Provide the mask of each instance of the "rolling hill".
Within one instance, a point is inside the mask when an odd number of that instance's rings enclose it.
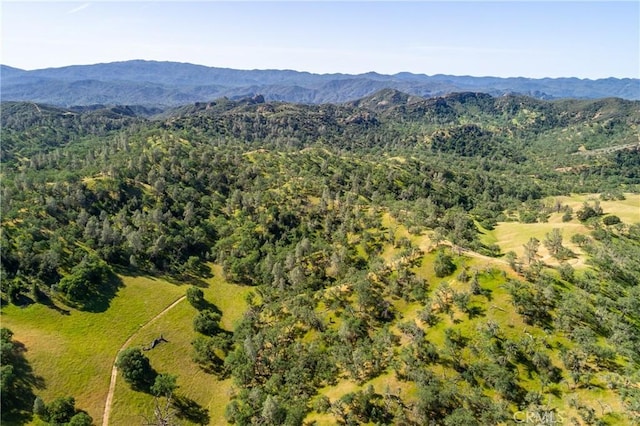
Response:
[[[109,418],[108,425],[179,422],[183,424],[339,424],[474,425],[523,423],[523,419],[555,423],[633,425],[640,419],[640,207],[640,149],[637,145],[640,102],[616,98],[544,100],[520,95],[493,96],[473,90],[426,98],[388,88],[339,104],[288,103],[254,95],[234,99],[222,98],[156,109],[121,105],[60,107],[31,102],[2,102],[1,274],[2,354],[2,424],[65,423]],[[72,85],[78,70],[73,67],[55,77]]]

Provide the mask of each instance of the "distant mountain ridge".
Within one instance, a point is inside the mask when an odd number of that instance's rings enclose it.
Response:
[[[385,75],[372,72],[358,75],[342,74],[317,74],[288,70],[241,70],[211,67],[186,63],[134,60],[129,61],[87,65],[77,65],[28,71],[0,64],[0,87],[2,100],[30,101],[63,106],[105,104],[121,104],[155,106],[174,106],[226,97],[234,99],[261,94],[269,101],[281,101],[312,104],[345,102],[360,99],[386,88],[398,90],[418,97],[434,97],[456,92],[481,92],[496,96],[508,94],[520,94],[543,99],[575,98],[584,99],[615,97],[631,100],[640,100],[640,79],[622,79],[612,78],[593,80],[573,78],[508,78],[413,74],[406,72],[390,75]]]

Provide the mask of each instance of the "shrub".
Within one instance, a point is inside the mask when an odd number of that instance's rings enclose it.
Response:
[[[209,310],[205,310],[198,313],[194,319],[193,326],[195,331],[208,336],[213,336],[219,332],[219,322],[221,318],[219,314]]]
[[[603,223],[608,226],[609,226],[621,223],[621,221],[619,217],[614,215],[610,215],[603,218]]]
[[[116,365],[121,371],[124,379],[128,383],[135,389],[148,390],[155,380],[157,374],[151,366],[148,358],[137,348],[126,348],[119,356]]]
[[[46,411],[47,415],[47,421],[54,424],[68,423],[75,414],[76,413],[75,404],[75,399],[72,397],[60,397],[51,402],[47,407]]]
[[[76,414],[70,419],[69,426],[92,426],[93,424],[93,420],[91,416],[84,412],[79,412]]]
[[[437,277],[441,278],[449,275],[453,273],[456,269],[456,267],[451,256],[447,254],[442,251],[439,251],[435,259],[434,264],[434,271]]]
[[[189,303],[195,308],[199,310],[202,309],[205,303],[203,291],[199,288],[194,286],[189,287],[186,292],[186,297]]]

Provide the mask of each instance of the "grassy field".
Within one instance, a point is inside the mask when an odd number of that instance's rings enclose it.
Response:
[[[96,421],[100,421],[109,385],[112,364],[118,350],[129,336],[165,307],[182,295],[185,290],[161,280],[143,277],[122,277],[124,285],[112,301],[109,309],[101,313],[82,312],[67,308],[68,314],[37,304],[22,308],[11,305],[2,308],[2,326],[9,328],[15,333],[14,338],[24,344],[27,349],[26,357],[30,362],[36,375],[43,377],[46,387],[35,392],[46,401],[62,396],[75,396],[78,407],[87,411]]]
[[[513,251],[521,258],[524,252],[524,245],[528,242],[530,238],[535,237],[540,241],[544,241],[546,234],[550,233],[554,228],[560,229],[563,237],[563,245],[574,253],[577,256],[567,261],[574,266],[581,266],[584,262],[583,254],[579,247],[571,242],[571,237],[576,234],[588,234],[589,230],[587,227],[575,220],[563,224],[561,218],[561,214],[552,214],[548,222],[544,223],[534,223],[528,224],[516,222],[508,222],[500,223],[491,232],[501,249],[502,253]],[[559,262],[552,258],[543,244],[540,243],[539,254],[543,262],[554,265]]]
[[[77,407],[87,411],[97,424],[101,423],[113,363],[118,350],[129,337],[140,331],[131,346],[148,345],[151,340],[161,334],[170,341],[147,353],[156,371],[178,375],[179,393],[191,399],[201,406],[210,410],[211,424],[222,424],[224,408],[229,398],[230,381],[218,381],[212,376],[204,373],[190,360],[191,342],[195,336],[192,330],[192,320],[196,311],[185,300],[148,327],[140,330],[143,325],[184,294],[187,287],[173,284],[161,279],[123,276],[123,285],[105,312],[97,313],[82,312],[62,306],[68,313],[37,304],[22,308],[11,305],[2,308],[2,326],[14,331],[14,339],[24,344],[27,349],[26,356],[36,375],[44,378],[45,388],[34,391],[46,401],[62,396],[75,396]],[[245,306],[244,297],[251,289],[226,283],[219,268],[213,266],[214,277],[207,281],[208,287],[204,288],[205,298],[223,311],[222,326],[228,329],[240,318]],[[142,424],[144,414],[151,414],[153,401],[149,396],[130,390],[119,374],[116,389],[110,424]]]
[[[154,369],[160,373],[168,373],[178,376],[177,383],[179,387],[176,393],[191,400],[200,407],[209,409],[211,424],[225,424],[219,420],[224,419],[224,407],[229,397],[229,381],[219,381],[215,377],[205,373],[191,361],[191,341],[196,337],[196,333],[192,331],[190,326],[196,311],[188,302],[184,301],[177,306],[147,328],[134,339],[132,346],[146,346],[154,339],[161,335],[169,342],[162,343],[152,350],[146,352]],[[140,423],[140,416],[143,412],[147,417],[152,415],[153,401],[149,396],[141,393],[132,391],[123,380],[119,378],[114,396],[114,403],[110,424],[119,425]],[[218,403],[218,407],[209,407],[213,403]]]
[[[605,215],[611,214],[619,216],[622,221],[628,224],[640,223],[640,194],[629,193],[625,193],[625,200],[599,201]],[[580,210],[584,202],[589,202],[593,205],[593,200],[599,199],[599,194],[576,194],[569,196],[553,197],[563,204],[566,204],[572,207],[574,211]]]
[[[523,245],[533,236],[542,242],[545,238],[546,234],[557,228],[562,231],[563,239],[563,245],[572,251],[577,256],[567,261],[575,267],[584,266],[584,257],[582,252],[575,244],[571,243],[571,237],[576,234],[589,234],[590,230],[575,217],[569,222],[562,222],[562,213],[555,213],[550,215],[548,222],[542,223],[501,222],[491,231],[483,230],[482,241],[486,244],[498,244],[503,254],[513,250],[520,258],[524,251]],[[605,215],[611,214],[616,215],[626,224],[640,223],[640,194],[625,194],[626,200],[601,201],[600,204]],[[574,212],[580,209],[586,201],[592,204],[594,199],[600,199],[596,193],[591,195],[576,195],[553,198],[547,201],[558,200],[561,204],[571,206]],[[557,265],[558,261],[552,258],[546,248],[541,243],[539,253],[543,262],[553,265]]]
[[[191,362],[191,343],[197,335],[192,328],[192,322],[197,312],[188,302],[184,301],[141,332],[132,343],[132,346],[145,346],[161,335],[168,341],[145,353],[149,358],[153,367],[160,373],[168,373],[178,376],[177,383],[179,387],[176,393],[193,401],[200,407],[209,410],[210,425],[225,425],[224,411],[232,393],[231,380],[219,380],[214,376],[203,372],[195,363]],[[231,330],[233,326],[242,316],[246,307],[244,299],[252,288],[230,284],[223,280],[221,267],[212,265],[214,277],[206,281],[208,287],[202,288],[206,300],[216,305],[223,312],[221,324],[224,328]],[[152,397],[133,391],[119,378],[114,398],[114,405],[111,423],[115,425],[140,423],[140,412],[151,416],[153,405]]]

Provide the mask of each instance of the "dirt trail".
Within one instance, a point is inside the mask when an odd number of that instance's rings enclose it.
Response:
[[[579,151],[572,154],[577,155],[589,156],[594,155],[607,154],[623,150],[632,149],[630,148],[639,147],[640,149],[640,142],[636,142],[632,143],[610,147],[600,148],[591,150]]]
[[[164,309],[146,323],[144,324],[128,338],[118,351],[113,363],[109,388],[105,404],[102,423],[103,426],[108,426],[117,377],[117,369],[116,364],[118,356],[122,350],[126,349],[139,334],[144,329],[177,305],[184,300],[187,296],[182,296]]]
[[[491,263],[492,262],[499,263],[507,265],[510,263],[505,260],[500,258],[492,257],[475,252],[467,249],[461,248],[457,248],[461,253],[461,254],[476,258],[485,260]]]

